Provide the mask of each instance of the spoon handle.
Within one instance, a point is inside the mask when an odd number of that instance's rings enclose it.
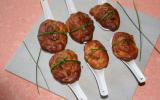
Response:
[[[146,79],[145,77],[137,65],[134,60],[133,60],[129,62],[125,62],[128,66],[129,68],[133,73],[139,82],[140,83],[144,83]]]
[[[107,2],[107,0],[97,0],[98,4],[102,4]]]
[[[54,19],[53,15],[51,11],[50,7],[48,3],[48,0],[41,0],[41,2],[40,0],[43,11],[45,19]]]
[[[94,70],[95,76],[99,89],[101,96],[106,97],[104,96],[108,96],[108,90],[105,79],[104,73],[104,69],[100,69],[102,70]]]
[[[86,96],[80,86],[78,81],[77,81],[73,83],[68,85],[71,89],[78,99],[79,100],[88,100]]]
[[[72,0],[65,0],[68,10],[69,14],[76,13],[77,11],[74,4]]]
[[[104,97],[108,96],[108,88],[107,87],[105,78],[104,73],[105,69],[97,70],[94,69],[90,67],[90,66],[87,62],[87,64],[89,68],[92,72],[95,77],[95,78],[97,82],[98,88],[99,86],[99,91],[101,96]]]

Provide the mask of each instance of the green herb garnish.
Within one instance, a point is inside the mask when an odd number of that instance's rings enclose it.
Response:
[[[122,39],[118,39],[115,43],[113,43],[112,47],[113,47],[120,44],[121,43],[127,43],[125,42],[130,43],[134,43],[134,41],[130,39],[124,38],[120,38]]]
[[[25,42],[24,40],[23,43],[26,49],[34,63],[38,65],[35,66],[37,66],[45,82],[48,89],[49,91],[50,89],[46,80],[43,73],[42,72],[41,68],[40,67],[37,63],[30,51],[28,47]]]
[[[89,49],[93,52],[95,52],[100,50],[105,51],[107,50],[104,48],[96,48],[94,49]]]
[[[81,26],[70,31],[70,33],[72,33],[80,30],[83,29],[83,30],[87,27],[91,25],[93,25],[93,21],[86,23],[81,25]]]
[[[42,50],[41,47],[38,55],[38,58],[36,62],[36,83],[38,92],[40,95],[38,84],[38,66],[39,60],[41,53]]]
[[[141,30],[141,25],[139,17],[139,14],[137,8],[135,4],[135,1],[133,0],[133,4],[136,14],[138,22],[138,26],[139,30]],[[139,31],[139,35],[140,39],[139,42],[140,40],[140,52],[139,61],[141,61],[142,51],[142,36],[141,31]]]
[[[101,21],[107,18],[112,17],[115,13],[115,11],[113,10],[109,11],[108,11],[101,17],[100,21],[101,19]]]
[[[56,62],[56,64],[52,64],[51,67],[51,71],[55,69],[57,67],[65,63],[66,62],[73,62],[80,63],[80,61],[76,60],[67,60],[67,57],[63,58],[65,59],[61,59]]]
[[[126,11],[121,4],[117,1],[117,4],[121,7],[123,11],[132,23],[135,27],[138,31],[139,30],[141,35],[143,35],[143,36],[151,45],[160,55],[160,51],[158,49],[151,41],[139,28],[130,17]]]
[[[41,32],[38,34],[38,38],[40,36],[47,35],[58,34],[62,34],[66,35],[67,32],[54,31],[52,32]]]

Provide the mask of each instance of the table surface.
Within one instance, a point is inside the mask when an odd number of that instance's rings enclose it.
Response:
[[[16,76],[10,73],[9,73],[5,70],[5,66],[7,63],[15,53],[16,49],[20,46],[22,42],[30,31],[31,31],[33,24],[38,20],[42,13],[40,2],[39,0],[1,0],[0,7],[1,7],[0,12],[0,100],[54,100],[62,100],[62,98],[51,93],[43,89],[40,89],[40,96],[37,92],[36,86],[31,83]],[[160,79],[160,56],[154,49],[152,53],[152,54],[145,70],[145,75],[147,78],[146,84],[143,86],[138,86],[138,87],[133,97],[133,100],[160,100],[160,83],[159,85]],[[160,7],[160,0],[135,0],[138,10],[154,17],[160,20],[160,15],[159,11]],[[125,6],[133,8],[132,1],[133,0],[117,0],[120,2]],[[156,46],[160,48],[160,38],[157,42]],[[155,33],[150,33],[153,34]]]

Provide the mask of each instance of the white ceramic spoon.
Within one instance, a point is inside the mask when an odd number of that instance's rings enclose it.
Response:
[[[102,4],[107,2],[107,0],[97,0],[98,4]]]
[[[50,9],[50,7],[47,0],[41,0],[41,4],[43,11],[45,20],[50,19],[54,20],[53,14],[52,13]]]
[[[78,100],[88,100],[86,96],[80,86],[78,81],[75,82],[71,84],[68,84],[68,85],[74,93],[76,96]]]
[[[89,63],[88,65],[90,69],[94,75],[96,79],[99,89],[100,93],[102,97],[108,96],[108,91],[105,79],[104,75],[104,71],[105,69],[100,70],[96,70],[91,67],[90,67]],[[72,0],[65,0],[66,2],[67,7],[69,12],[69,14],[76,13],[77,11]]]
[[[107,2],[107,0],[97,0],[98,4],[102,4]],[[97,21],[98,26],[102,29],[106,31],[109,31],[109,29],[102,27]]]
[[[75,82],[71,84],[68,84],[68,85],[73,92],[76,96],[78,99],[79,100],[87,100],[87,98],[83,91],[82,90],[80,86],[78,81]],[[54,20],[53,16],[48,3],[48,0],[41,0],[41,3],[45,18],[46,19],[50,19]]]
[[[121,60],[121,61],[125,63],[132,72],[137,79],[139,83],[144,83],[146,79],[145,77],[137,65],[135,61],[136,60],[132,60],[128,62]],[[112,46],[112,42],[113,36],[110,41],[110,45]],[[112,48],[112,47],[111,46],[111,48]]]
[[[104,68],[100,70],[93,69],[88,63],[87,64],[89,68],[92,72],[97,82],[99,89],[100,95],[103,97],[107,97],[108,95],[108,89],[106,83],[105,77],[104,73],[106,68]]]

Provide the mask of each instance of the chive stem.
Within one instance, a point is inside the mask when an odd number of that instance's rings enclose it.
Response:
[[[38,93],[40,94],[39,90],[38,79],[38,65],[41,53],[42,49],[40,48],[37,61],[36,64],[36,82]]]
[[[140,50],[139,57],[139,61],[141,61],[142,54],[142,50],[143,49],[142,45],[143,47],[142,42],[142,35],[140,29],[141,31],[141,25],[138,11],[134,0],[133,0],[133,4],[136,14],[138,22],[139,33],[140,41]]]
[[[112,44],[112,48],[113,47],[122,43],[126,43],[124,42],[131,43],[135,43],[133,40],[125,38],[120,39],[122,40],[118,39],[118,41]]]
[[[93,21],[86,23],[81,25],[81,26],[70,31],[70,33],[72,33],[78,31],[82,29],[84,29],[89,26],[93,24]]]
[[[26,43],[25,42],[24,40],[23,43],[27,51],[34,62],[36,65],[36,61],[30,51]],[[42,71],[39,65],[37,63],[37,66],[45,82],[48,89],[49,91],[50,89],[46,80],[43,73],[42,72]]]
[[[76,60],[68,60],[65,58],[62,60],[57,61],[57,63],[52,65],[51,66],[51,71],[55,69],[56,67],[65,63],[66,62],[73,62],[80,63],[80,61]]]
[[[61,34],[66,35],[67,32],[53,31],[55,32],[41,32],[38,34],[38,38],[39,36],[48,35],[57,34]]]
[[[157,49],[155,45],[154,47],[154,45],[148,37],[143,33],[133,21],[128,14],[121,4],[117,1],[117,3],[122,9],[126,15],[135,27],[138,31],[139,30],[141,35],[143,35],[143,36],[152,46],[160,55],[160,50],[159,52],[158,47]]]
[[[103,20],[107,18],[112,17],[115,13],[115,11],[113,10],[109,11],[106,12],[108,13],[106,13],[102,16],[100,20],[102,21]]]
[[[96,48],[94,49],[89,49],[93,52],[95,52],[100,50],[105,51],[107,50],[104,48]]]

